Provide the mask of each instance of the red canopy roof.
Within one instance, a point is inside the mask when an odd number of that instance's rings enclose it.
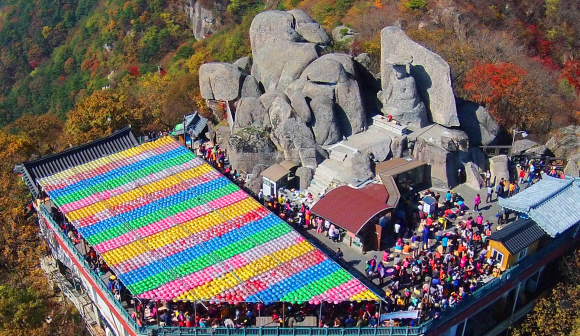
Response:
[[[356,189],[348,186],[344,186],[334,189],[328,193],[314,205],[311,211],[315,214],[328,220],[338,226],[356,234],[371,219],[377,214],[385,210],[392,208],[387,202],[389,195],[384,185],[380,184],[370,184],[362,188]]]

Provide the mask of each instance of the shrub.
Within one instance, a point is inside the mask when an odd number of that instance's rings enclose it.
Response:
[[[427,4],[427,0],[402,0],[401,5],[406,8],[410,10],[420,10],[426,8]]]

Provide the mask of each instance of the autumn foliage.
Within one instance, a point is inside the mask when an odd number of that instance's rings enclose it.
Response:
[[[492,115],[497,118],[499,122],[505,122],[510,119],[510,115],[514,110],[518,109],[521,102],[524,79],[526,75],[526,71],[513,64],[507,63],[490,63],[482,64],[476,63],[474,67],[466,74],[464,87],[467,92],[471,94],[470,99],[485,105]]]
[[[559,276],[560,283],[544,297],[537,301],[531,314],[527,315],[523,321],[513,329],[511,335],[516,336],[568,335],[573,336],[580,335],[580,300],[577,299],[580,297],[580,251],[577,250],[574,255],[568,257],[562,261],[559,268],[561,273]],[[551,276],[548,274],[542,274],[542,276]]]
[[[23,161],[62,150],[62,147],[54,147],[62,134],[63,123],[53,115],[47,114],[40,117],[25,115],[9,126],[0,129],[0,204],[0,335],[19,335],[33,336],[56,335],[83,335],[84,326],[80,321],[78,313],[71,308],[63,306],[61,301],[57,300],[56,293],[48,285],[44,273],[39,267],[39,258],[43,255],[45,248],[39,238],[36,218],[27,213],[28,192],[25,186],[12,172],[14,165]],[[49,316],[52,323],[45,323]]]

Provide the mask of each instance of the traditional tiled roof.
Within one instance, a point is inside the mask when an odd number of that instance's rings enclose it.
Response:
[[[131,132],[130,127],[126,127],[110,135],[83,145],[71,148],[53,155],[47,156],[18,165],[16,165],[14,171],[23,175],[28,188],[35,197],[39,195],[40,191],[34,181],[41,178],[54,174],[67,169],[72,166],[81,165],[104,156],[120,152],[135,146],[139,144]]]
[[[506,226],[501,230],[495,232],[487,238],[490,240],[497,241],[503,244],[506,249],[512,254],[518,253],[529,246],[536,241],[543,237],[545,233],[535,222],[529,219],[519,219],[514,222]]]
[[[134,296],[147,299],[178,300],[269,302],[375,300],[380,299],[366,287],[307,241],[287,224],[241,190],[213,168],[170,137],[166,137],[76,166],[39,180],[41,186],[79,232],[97,251]]]
[[[577,181],[572,178],[561,179],[543,175],[542,179],[537,183],[515,195],[510,198],[499,198],[499,205],[503,207],[526,215],[533,220],[548,234],[553,237],[565,231],[580,221],[580,188]]]
[[[374,183],[358,189],[347,186],[342,186],[330,191],[313,206],[312,211],[315,214],[328,220],[336,225],[353,233],[357,234],[364,225],[377,214],[385,210],[392,208],[387,202],[389,195],[384,185]]]

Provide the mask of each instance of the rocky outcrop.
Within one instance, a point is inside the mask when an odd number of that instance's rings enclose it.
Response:
[[[264,170],[268,168],[269,167],[263,164],[258,164],[252,169],[251,173],[253,177],[246,182],[245,187],[251,190],[251,191],[256,194],[260,194],[259,193],[263,186],[263,179],[261,175],[261,174]]]
[[[298,28],[304,25],[315,22],[308,14],[301,10],[295,9],[286,12],[292,15],[294,19],[295,25]]]
[[[374,177],[374,173],[372,169],[372,162],[369,156],[361,152],[357,152],[349,156],[352,158],[344,163],[352,168],[353,177],[357,180],[361,182]]]
[[[250,97],[252,97],[259,98],[262,94],[257,81],[253,76],[249,75],[245,77],[240,94],[241,98]]]
[[[251,58],[247,56],[246,56],[237,60],[232,64],[236,66],[245,74],[249,74],[251,70],[252,65]]]
[[[432,183],[434,187],[446,188],[455,186],[460,182],[458,179],[458,169],[463,168],[462,158],[468,156],[469,144],[468,137],[464,132],[459,130],[449,129],[439,125],[434,125],[414,139],[413,157],[417,160],[425,162],[430,166],[431,172]]]
[[[390,148],[392,155],[393,158],[399,158],[403,157],[404,152],[407,148],[407,141],[408,139],[406,135],[402,135],[404,136],[400,136],[393,138],[391,144],[390,143]]]
[[[574,125],[569,125],[571,126],[564,127],[554,131],[552,136],[546,145],[556,157],[567,157],[580,152],[580,126]]]
[[[192,0],[186,0],[184,6],[184,10],[189,20],[190,25],[194,36],[196,40],[200,40],[211,34],[215,31],[216,27],[216,23],[215,19],[213,15],[212,8],[207,8],[207,9],[202,6],[200,1]]]
[[[300,90],[296,90],[289,95],[290,102],[292,107],[299,117],[308,124],[312,121],[312,113],[309,106],[306,101],[304,96]]]
[[[394,70],[388,61],[398,54],[411,55],[412,59],[410,75],[415,79],[418,91],[421,98],[430,113],[432,121],[444,126],[451,127],[460,125],[455,104],[455,98],[453,92],[449,65],[438,55],[430,51],[424,47],[413,41],[406,35],[402,29],[392,26],[384,28],[381,32],[381,74],[383,91],[387,88],[391,74]]]
[[[248,128],[235,131],[228,139],[228,144],[227,149],[228,157],[233,169],[239,171],[250,172],[258,164],[262,164],[269,166],[280,161],[284,160],[283,156],[276,148],[270,139],[265,133]]]
[[[467,101],[458,101],[458,116],[460,123],[460,128],[467,133],[471,144],[479,146],[483,146],[495,144],[500,131],[500,125],[495,121],[486,108],[476,103]]]
[[[297,27],[296,30],[306,41],[317,44],[322,44],[322,45],[330,43],[330,38],[324,29],[317,23],[313,22],[311,23],[306,23]]]
[[[343,67],[346,72],[352,77],[357,77],[357,74],[355,68],[354,62],[352,56],[342,53],[331,53],[321,56],[319,59],[323,61],[332,60],[340,63]]]
[[[314,116],[312,124],[312,128],[316,142],[321,145],[328,145],[333,144],[341,140],[342,138],[338,124],[335,117],[334,106],[334,102],[326,97],[319,96],[314,98],[310,103],[310,107]]]
[[[284,121],[291,117],[292,112],[292,108],[286,97],[276,97],[272,103],[268,111],[271,123],[274,128],[278,127]]]
[[[253,59],[252,74],[263,86],[266,92],[277,90],[282,92],[294,80],[300,77],[303,70],[313,61],[319,57],[314,43],[300,43],[304,39],[295,29],[294,16],[288,12],[278,11],[267,11],[260,13],[254,18],[250,27],[250,37]]]
[[[306,67],[300,77],[315,83],[332,84],[342,83],[348,80],[349,77],[343,65],[339,62],[335,60],[327,58],[319,58]]]
[[[265,109],[259,99],[252,97],[246,97],[239,100],[237,105],[234,125],[234,129],[237,129],[250,127],[262,130],[271,125],[267,110]]]
[[[199,70],[199,81],[201,94],[204,99],[215,100],[231,101],[239,98],[241,85],[242,73],[238,67],[228,63],[206,63],[201,66]]]
[[[351,79],[345,82],[337,84],[335,90],[336,102],[338,106],[339,115],[339,119],[341,126],[342,133],[347,136],[364,131],[367,127],[367,119],[358,83],[355,80]]]
[[[464,169],[466,176],[466,185],[476,191],[481,190],[485,186],[482,175],[481,175],[477,166],[473,162],[469,162],[464,165]]]
[[[313,178],[314,173],[313,169],[312,169],[308,167],[298,167],[296,171],[295,176],[298,177],[298,187],[300,190],[304,190],[308,188]]]
[[[452,187],[458,184],[457,175],[457,171],[458,167],[456,158],[454,154],[422,138],[418,138],[414,143],[413,152],[413,157],[415,160],[422,161],[429,165],[431,171],[425,174],[430,174],[433,187],[446,188]]]
[[[538,146],[538,143],[528,139],[524,139],[522,140],[518,140],[514,141],[512,145],[511,150],[512,155],[515,154],[519,154],[523,153],[528,150],[537,146]]]
[[[322,96],[332,100],[334,100],[335,94],[333,85],[321,84],[317,84],[311,81],[307,81],[304,86],[302,90],[303,95],[311,99]]]
[[[275,128],[273,133],[271,133],[271,137],[275,139],[274,143],[278,144],[280,151],[284,153],[285,159],[289,160],[298,158],[300,148],[316,148],[316,143],[311,130],[299,117],[293,115],[283,121],[279,126]]]
[[[269,110],[274,100],[279,97],[283,99],[288,99],[286,95],[282,92],[278,91],[273,91],[264,94],[259,97],[259,99],[262,104],[266,110]]]
[[[502,178],[509,183],[510,179],[509,162],[509,158],[505,155],[499,155],[491,158],[490,162],[491,182],[495,185],[500,182]]]
[[[570,156],[568,159],[567,165],[565,166],[564,173],[569,176],[576,177],[580,177],[580,153],[579,153]]]
[[[362,53],[358,55],[353,59],[356,61],[362,66],[366,69],[369,70],[371,65],[371,60],[369,55],[367,54],[369,53]]]

